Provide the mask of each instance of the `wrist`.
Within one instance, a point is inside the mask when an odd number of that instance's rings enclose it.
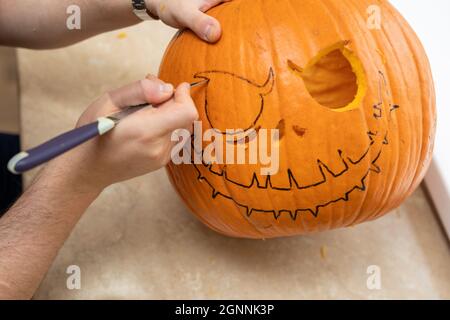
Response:
[[[159,17],[159,10],[158,12],[160,0],[145,0],[145,5],[146,3],[147,8],[150,12],[150,13],[156,17]]]

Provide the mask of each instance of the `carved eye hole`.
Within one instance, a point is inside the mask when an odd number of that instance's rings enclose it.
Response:
[[[319,52],[304,68],[297,65],[292,61],[288,59],[288,67],[295,72],[303,79],[305,86],[312,98],[316,100],[319,104],[332,110],[341,112],[351,110],[359,107],[367,89],[365,73],[362,65],[359,59],[350,50],[345,47],[349,42],[345,41],[336,44]]]

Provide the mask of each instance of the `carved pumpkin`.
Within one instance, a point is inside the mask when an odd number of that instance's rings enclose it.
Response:
[[[212,9],[209,13],[222,23],[223,37],[217,44],[211,45],[199,40],[190,30],[179,33],[168,47],[160,69],[160,78],[175,84],[206,79],[207,83],[191,90],[205,129],[213,128],[224,135],[226,128],[258,131],[262,128],[279,129],[280,168],[277,174],[267,176],[260,174],[261,164],[226,164],[208,163],[184,165],[169,164],[168,172],[172,182],[186,204],[199,219],[214,230],[229,236],[251,238],[268,238],[303,234],[350,226],[380,217],[401,204],[419,185],[430,162],[435,132],[435,95],[428,60],[420,42],[408,24],[387,1],[376,1],[382,19],[380,28],[372,28],[368,22],[368,10],[374,1],[367,0],[235,0]],[[238,143],[250,143],[246,138]]]

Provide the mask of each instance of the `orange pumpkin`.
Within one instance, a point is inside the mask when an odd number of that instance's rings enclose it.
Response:
[[[267,176],[260,174],[261,164],[226,164],[210,163],[178,165],[170,164],[167,169],[172,182],[186,204],[199,219],[213,229],[228,236],[250,238],[269,238],[310,233],[345,227],[378,218],[401,204],[419,185],[430,162],[435,132],[435,95],[429,64],[422,45],[409,25],[387,1],[378,0],[374,9],[372,0],[235,0],[212,9],[209,13],[221,22],[224,36],[217,44],[211,45],[200,40],[190,31],[180,32],[169,45],[160,69],[160,78],[175,84],[206,79],[207,83],[192,90],[204,129],[213,128],[223,133],[225,129],[279,129],[280,164],[278,173]],[[381,13],[381,28],[374,27],[370,10]]]

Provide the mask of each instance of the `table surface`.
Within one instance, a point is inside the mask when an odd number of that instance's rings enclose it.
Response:
[[[18,83],[16,67],[17,64],[16,59],[16,52],[14,48],[0,47],[0,95],[1,99],[0,104],[0,133],[13,134],[17,134],[20,132],[19,123]]]
[[[379,220],[350,228],[314,235],[264,241],[244,240],[226,238],[207,229],[190,214],[174,192],[162,170],[107,189],[88,210],[61,251],[36,295],[37,299],[85,298],[90,299],[115,298],[158,299],[225,298],[310,299],[331,298],[450,298],[450,258],[448,242],[422,189],[418,190],[403,206]],[[33,51],[21,49],[18,53],[21,94],[21,119],[23,147],[28,148],[72,127],[85,107],[104,91],[141,78],[149,72],[156,73],[163,51],[174,31],[157,22],[153,22],[102,35],[68,48],[49,51]],[[79,291],[66,289],[67,269],[71,264],[81,267],[82,287]],[[381,290],[367,289],[368,268],[374,265],[381,269]],[[26,175],[26,181],[30,182],[35,172]]]

